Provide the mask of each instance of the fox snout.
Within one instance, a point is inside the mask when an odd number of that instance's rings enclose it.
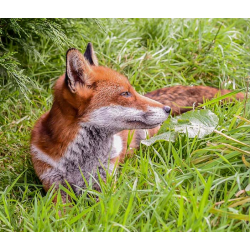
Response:
[[[144,122],[146,126],[145,128],[141,128],[143,129],[148,128],[152,128],[156,127],[165,121],[168,117],[171,111],[171,108],[168,106],[165,106],[161,107],[149,107],[147,112],[145,113],[144,118],[145,116],[145,120]]]
[[[111,105],[109,106],[103,107],[96,110],[91,114],[89,122],[90,124],[107,129],[115,133],[123,130],[132,129],[147,129],[154,128],[158,126],[164,122],[168,117],[171,111],[171,108],[167,106],[160,107],[156,107],[148,106],[145,111],[131,107],[127,107],[115,105]]]

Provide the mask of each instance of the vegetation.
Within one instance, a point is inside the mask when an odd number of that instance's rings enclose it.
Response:
[[[53,192],[45,193],[32,167],[29,151],[29,141],[31,128],[40,115],[50,109],[52,101],[52,85],[59,76],[64,73],[66,50],[73,45],[83,52],[88,41],[92,42],[101,64],[112,68],[128,76],[132,84],[138,92],[143,93],[166,86],[181,85],[205,85],[246,92],[249,86],[250,52],[250,21],[245,19],[14,19],[0,19],[0,198],[0,231],[249,231],[250,212],[249,208],[250,172],[250,101],[235,101],[222,106],[218,98],[211,102],[207,102],[202,108],[212,110],[219,118],[219,123],[214,133],[202,138],[190,138],[184,134],[179,134],[175,142],[165,142],[159,141],[148,147],[144,145],[122,164],[117,170],[117,176],[109,177],[106,184],[101,181],[101,193],[95,192],[90,185],[81,197],[75,197],[72,192],[73,204],[53,203]],[[160,132],[168,132],[164,126]]]

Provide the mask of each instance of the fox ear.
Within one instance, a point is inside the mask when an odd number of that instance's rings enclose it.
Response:
[[[74,48],[72,48],[67,51],[66,56],[66,82],[71,91],[71,92],[75,93],[76,91],[76,85],[79,84],[85,84],[88,77],[88,75],[90,71],[90,66],[88,62],[84,57],[81,52]]]
[[[84,56],[89,62],[90,64],[94,66],[98,66],[98,60],[94,51],[92,43],[88,43],[87,47],[86,48],[86,52],[85,50]]]

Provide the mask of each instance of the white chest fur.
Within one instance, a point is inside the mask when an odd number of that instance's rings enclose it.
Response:
[[[110,160],[111,159],[118,157],[122,151],[123,147],[123,145],[121,137],[118,135],[114,135],[113,138],[112,148],[110,156]]]

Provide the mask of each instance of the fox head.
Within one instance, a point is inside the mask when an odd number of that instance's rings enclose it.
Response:
[[[107,129],[115,133],[127,129],[147,129],[156,127],[166,120],[171,110],[170,107],[162,105],[162,104],[139,94],[135,90],[131,85],[126,77],[109,68],[97,65],[99,64],[91,43],[89,43],[84,54],[73,48],[68,50],[66,56],[66,71],[64,81],[59,81],[55,86],[54,99],[58,102],[61,113],[76,118],[78,122],[88,125]]]

